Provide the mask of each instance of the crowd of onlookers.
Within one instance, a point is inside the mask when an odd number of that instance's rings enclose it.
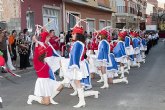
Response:
[[[24,29],[22,32],[18,33],[16,32],[18,31],[14,30],[10,33],[6,30],[2,29],[0,29],[0,51],[3,52],[3,57],[4,57],[6,62],[6,66],[7,66],[13,70],[15,70],[19,67],[21,70],[31,66],[30,63],[29,59],[30,53],[31,44],[32,40],[31,41],[31,36],[29,36],[29,34],[28,29]],[[17,64],[18,56],[20,57],[20,63],[19,65]],[[12,64],[12,68],[11,66]]]
[[[34,46],[32,40],[32,36],[34,35],[30,35],[28,29],[24,29],[24,30],[18,33],[16,30],[14,30],[10,33],[6,30],[0,28],[0,51],[3,52],[3,55],[5,59],[7,65],[11,70],[15,70],[19,68],[21,70],[28,68],[26,67],[31,67],[32,65],[30,60],[33,58],[33,52]],[[68,31],[67,33],[62,32],[58,35],[57,36],[54,30],[50,30],[47,35],[48,36],[50,37],[49,41],[57,52],[62,56],[67,57],[69,57],[69,52],[68,52],[70,48],[70,44],[72,36],[72,31]],[[152,43],[155,38],[158,37],[158,33],[147,33],[149,34],[145,34],[147,39],[148,39],[148,46],[147,44],[148,49],[147,49],[146,53],[147,55],[149,51],[152,46],[152,45],[156,45]],[[88,44],[92,42],[93,36],[92,38],[93,34],[91,31],[89,34],[85,31],[84,34],[86,38],[86,43]],[[112,40],[116,40],[117,38],[117,31],[113,31],[113,32],[110,39]],[[43,35],[39,34],[40,38],[38,39],[42,40],[41,36]],[[157,45],[157,41],[153,43],[156,43]],[[18,61],[19,59],[19,64],[17,63]]]
[[[32,66],[31,59],[33,58],[33,54],[34,44],[32,41],[32,36],[34,35],[30,35],[28,29],[22,29],[24,30],[18,33],[16,30],[12,30],[12,32],[10,33],[6,30],[0,28],[0,50],[3,54],[3,58],[4,57],[6,62],[6,66],[10,68],[12,70],[20,69],[21,70],[25,69]],[[63,56],[64,56],[64,53],[62,49],[65,48],[66,50],[65,44],[68,44],[71,40],[71,31],[68,31],[68,33],[61,32],[59,36],[58,35],[54,35],[56,34],[54,30],[50,30],[47,36],[51,36],[50,37],[49,41],[57,52]],[[39,36],[41,37],[41,35]],[[39,39],[41,40],[41,38]]]

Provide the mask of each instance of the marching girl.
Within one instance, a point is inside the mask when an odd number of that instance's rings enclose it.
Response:
[[[147,43],[144,33],[142,36],[142,58],[143,58],[147,57],[145,55],[145,51],[147,51]]]
[[[88,78],[89,76],[90,75],[86,73],[85,68],[84,61],[83,63],[84,57],[84,46],[85,38],[83,34],[82,35],[83,31],[83,28],[79,27],[74,27],[73,30],[72,35],[72,39],[76,42],[74,42],[70,52],[69,66],[68,68],[69,72],[68,73],[65,77],[67,77],[74,82],[72,85],[74,84],[76,88],[77,93],[79,98],[79,101],[77,105],[73,106],[73,107],[77,108],[84,107],[86,104],[84,97],[90,96],[93,95],[96,97],[94,98],[98,98],[98,96],[99,92],[97,91],[86,91],[84,92],[83,84],[89,84],[89,80],[85,78]]]
[[[142,56],[145,51],[143,50],[145,49],[142,43],[142,37],[141,39],[142,35],[141,37],[137,32],[137,37],[139,41],[140,52],[137,56],[137,61],[140,63],[141,62],[145,63],[145,58],[142,57],[144,56]]]
[[[107,75],[106,73],[106,69],[108,65],[111,65],[111,62],[109,58],[110,50],[110,46],[106,39],[107,39],[107,33],[109,33],[105,30],[101,30],[103,31],[99,32],[99,36],[101,40],[99,44],[98,49],[97,61],[99,62],[99,66],[98,69],[101,70],[101,79],[103,79],[104,85],[100,88],[109,88]]]
[[[90,50],[89,47],[87,53],[89,64],[91,78],[94,78],[94,74],[97,73],[98,73],[97,68],[95,62],[96,64],[97,55],[96,55],[98,51],[98,41],[96,37],[97,35],[97,33],[93,33],[92,36],[90,47]]]
[[[33,60],[34,64],[34,68],[38,77],[36,81],[34,93],[34,95],[29,95],[28,99],[27,104],[32,104],[32,101],[36,101],[40,103],[40,104],[49,105],[50,103],[53,104],[59,104],[53,100],[54,97],[58,94],[59,94],[63,87],[62,84],[54,80],[53,81],[51,77],[50,79],[51,74],[50,73],[50,68],[46,62],[45,63],[45,58],[53,55],[53,51],[51,47],[48,44],[48,40],[46,37],[44,44],[43,42],[39,42],[34,35],[33,39],[35,43],[34,59]]]
[[[137,39],[138,35],[136,32],[133,32],[131,33],[133,45],[134,51],[134,57],[133,55],[134,59],[133,58],[134,62],[133,60],[133,66],[137,66],[140,67],[140,64],[137,59],[138,54],[140,54],[140,42],[138,38]]]
[[[113,50],[113,52],[115,56],[116,61],[120,64],[120,69],[121,67],[120,71],[121,69],[121,78],[122,78],[126,77],[124,75],[125,70],[124,69],[124,64],[128,63],[127,62],[127,56],[125,50],[125,46],[124,42],[123,42],[125,38],[125,34],[123,32],[119,32],[118,37],[117,43]]]
[[[128,84],[128,82],[127,78],[117,79],[113,79],[116,77],[118,77],[118,72],[119,72],[117,63],[115,59],[115,57],[113,53],[110,53],[109,57],[112,63],[112,66],[108,66],[107,69],[107,71],[109,83],[114,83],[112,84],[124,82],[127,84]]]
[[[126,34],[128,33],[126,31],[125,34],[126,32],[125,43],[125,50],[127,57],[128,55],[128,60],[127,64],[128,66],[128,70],[130,70],[131,63],[130,59],[131,61],[131,55],[134,55],[134,50],[132,44],[132,40],[130,36]]]

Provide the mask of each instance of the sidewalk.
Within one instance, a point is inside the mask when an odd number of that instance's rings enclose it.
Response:
[[[26,68],[28,69],[23,70],[19,70],[19,69],[12,72],[18,74],[22,74],[32,71],[34,71],[34,67],[33,66],[31,67]]]

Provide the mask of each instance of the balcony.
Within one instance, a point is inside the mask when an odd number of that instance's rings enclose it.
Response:
[[[142,17],[142,12],[138,11],[137,13],[137,17],[138,16]]]
[[[126,6],[117,6],[117,13],[127,13],[126,10]]]
[[[132,14],[137,15],[138,14],[137,9],[130,7],[129,8],[129,14]]]
[[[153,22],[157,21],[158,17],[158,14],[156,13],[151,13],[150,15],[152,18],[152,22]]]

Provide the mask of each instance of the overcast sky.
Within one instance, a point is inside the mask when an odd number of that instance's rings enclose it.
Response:
[[[156,1],[161,2],[165,3],[165,0],[158,0]]]

